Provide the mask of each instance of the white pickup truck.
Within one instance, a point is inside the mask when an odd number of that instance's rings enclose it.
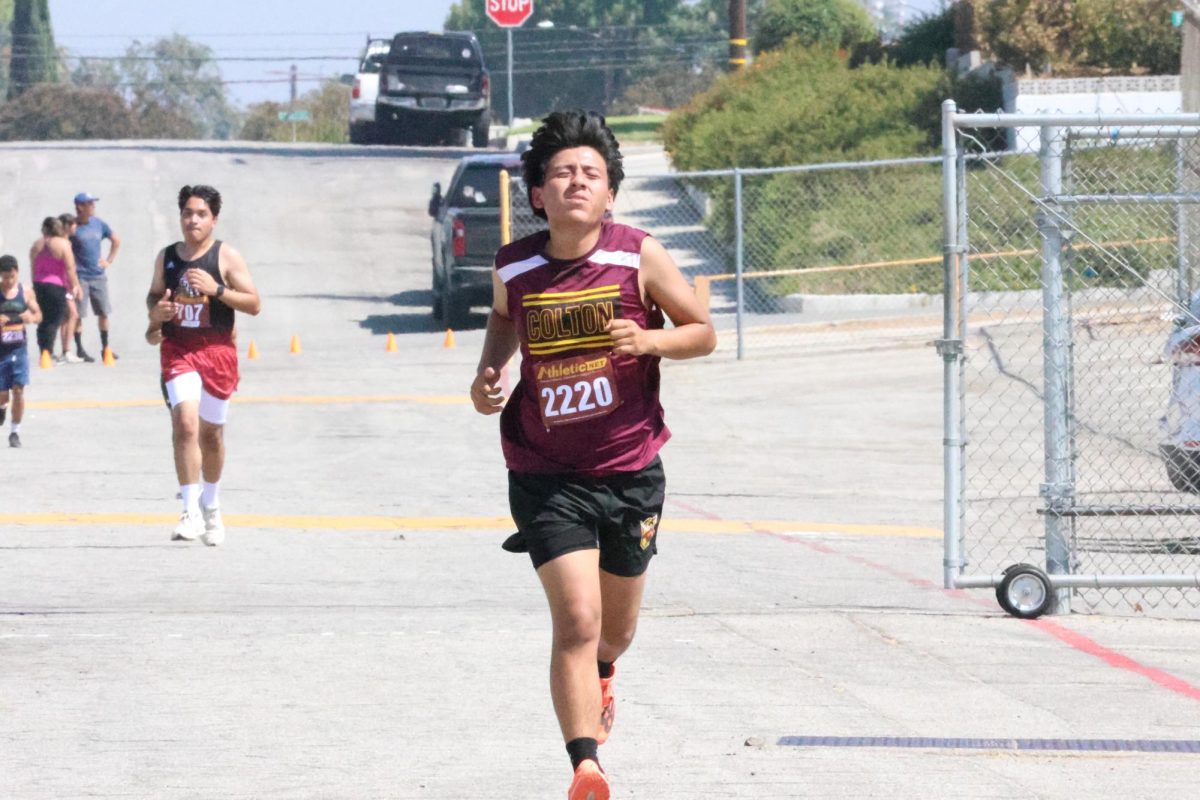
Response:
[[[375,129],[379,77],[383,62],[387,55],[391,45],[391,39],[380,39],[368,38],[359,66],[352,85],[349,113],[349,139],[352,144],[369,144],[376,140]]]

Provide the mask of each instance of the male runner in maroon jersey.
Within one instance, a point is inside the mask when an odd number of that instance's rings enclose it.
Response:
[[[715,347],[716,337],[707,312],[662,245],[642,231],[607,220],[624,173],[618,143],[600,115],[588,112],[556,112],[547,117],[521,159],[530,205],[550,228],[501,248],[495,260],[493,303],[480,362],[470,393],[476,409],[484,414],[500,413],[502,446],[509,472],[510,509],[547,595],[552,619],[551,696],[575,772],[568,800],[608,800],[608,778],[598,765],[597,748],[608,736],[615,708],[612,686],[614,663],[632,642],[663,503],[665,479],[658,451],[669,437],[658,397],[660,359],[704,356]],[[498,383],[501,369],[519,347],[522,355],[520,380],[506,404]],[[664,311],[675,327],[664,329]]]
[[[248,268],[238,252],[214,237],[221,208],[221,194],[208,185],[184,186],[177,195],[183,241],[166,247],[157,257],[147,301],[150,323],[146,336],[148,342],[159,345],[162,374],[172,411],[174,458],[184,508],[171,538],[190,542],[199,537],[211,547],[224,541],[225,532],[219,506],[219,484],[225,456],[223,434],[230,399],[238,384],[238,359],[233,339],[234,311],[257,315],[262,305]]]

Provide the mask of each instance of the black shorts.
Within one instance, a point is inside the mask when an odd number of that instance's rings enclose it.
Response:
[[[528,550],[535,569],[554,558],[579,550],[600,548],[600,569],[620,577],[636,577],[644,573],[657,549],[657,535],[665,493],[665,476],[661,461],[656,455],[653,462],[640,471],[596,478],[557,474],[509,473],[509,495],[511,512]]]

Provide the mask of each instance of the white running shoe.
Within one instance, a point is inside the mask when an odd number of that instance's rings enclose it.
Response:
[[[201,515],[189,510],[181,513],[179,521],[172,532],[172,541],[194,541],[205,531],[205,522]]]
[[[73,364],[85,363],[82,358],[71,352],[68,352],[60,357],[61,359],[60,363]]]
[[[219,507],[215,508],[203,508],[202,513],[204,525],[204,531],[202,535],[203,542],[209,546],[218,546],[225,540],[225,527],[223,523]]]

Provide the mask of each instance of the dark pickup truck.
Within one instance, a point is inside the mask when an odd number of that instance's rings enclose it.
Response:
[[[490,79],[476,35],[469,32],[423,33],[413,32],[395,34],[380,73],[375,120],[377,132],[387,141],[412,141],[428,144],[446,143],[455,144],[460,132],[466,132],[473,147],[486,147],[489,139],[490,113]]]
[[[493,260],[501,242],[499,172],[506,169],[512,178],[519,178],[521,171],[520,156],[514,153],[493,153],[468,156],[461,160],[444,195],[439,184],[435,184],[428,211],[433,218],[431,235],[432,249],[432,309],[435,320],[443,320],[452,328],[461,328],[467,320],[472,306],[491,305]],[[518,182],[513,181],[512,239],[517,239],[543,228],[545,223],[533,216]]]

